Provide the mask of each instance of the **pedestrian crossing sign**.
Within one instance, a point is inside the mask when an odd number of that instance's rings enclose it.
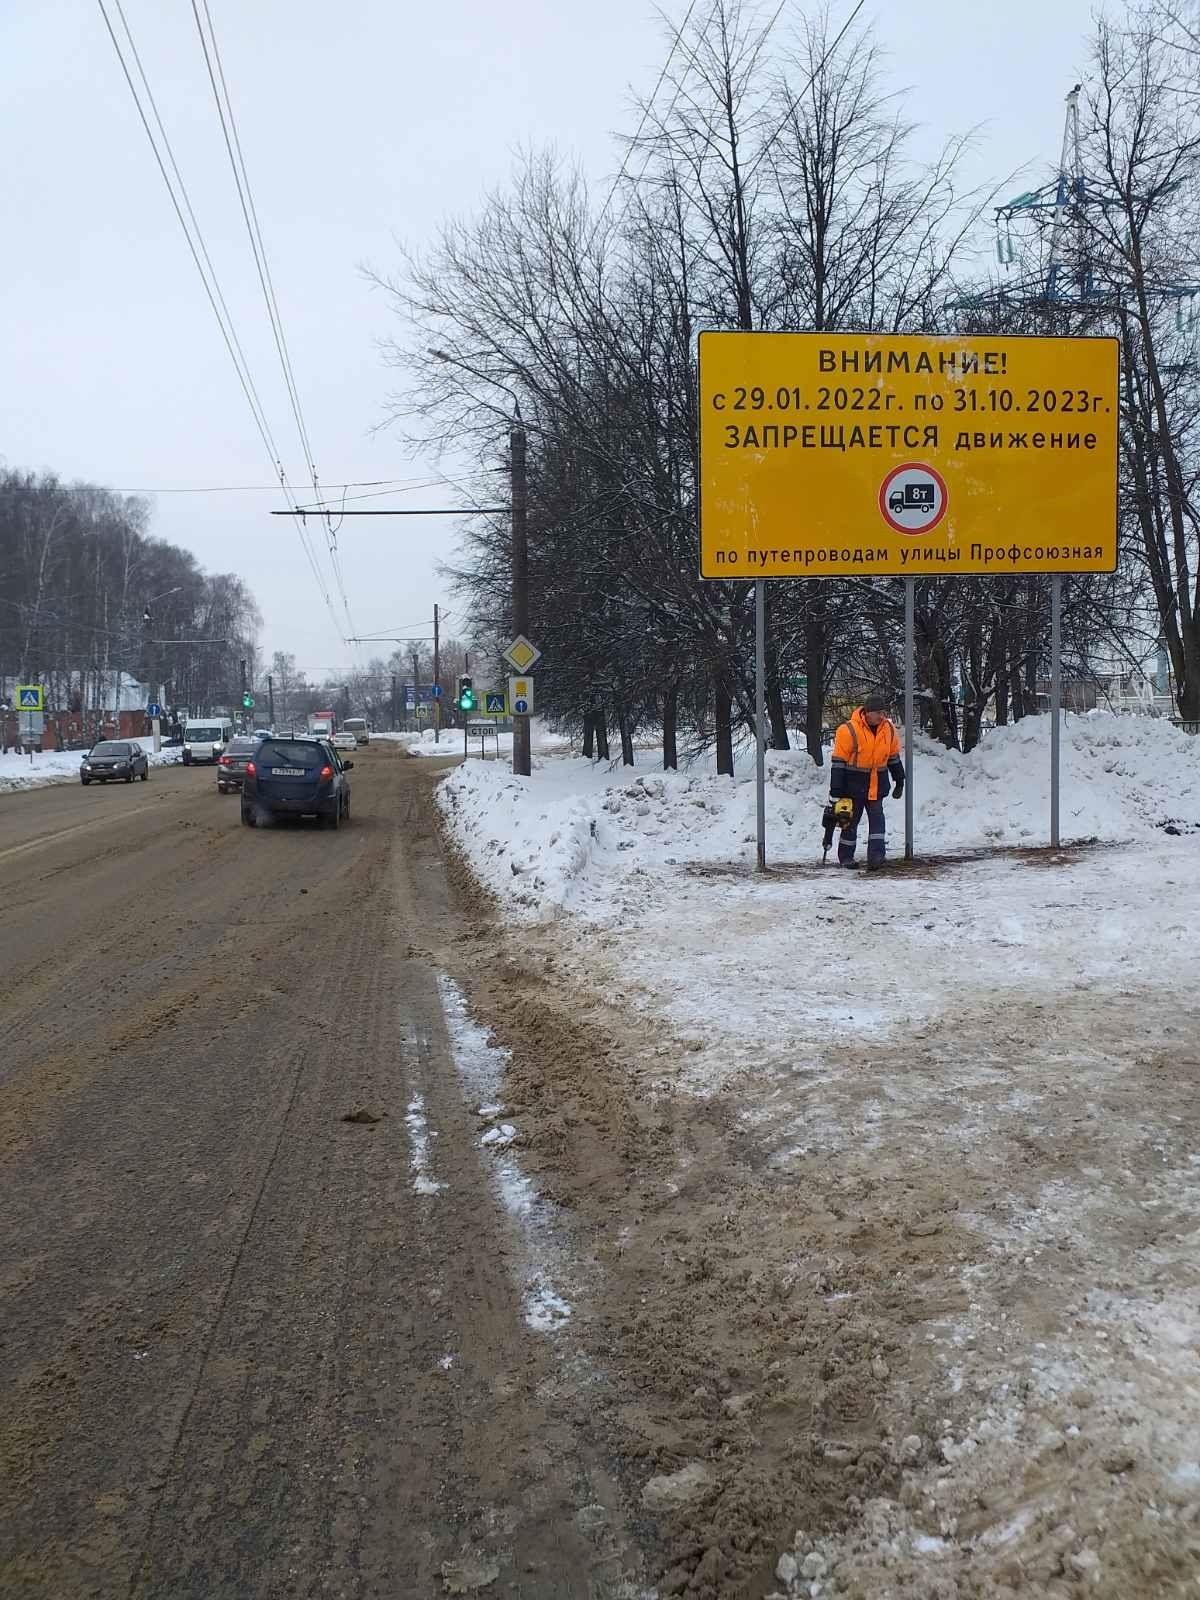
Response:
[[[43,712],[44,708],[43,689],[41,685],[26,685],[16,685],[17,709],[21,711]]]
[[[484,715],[504,716],[507,714],[507,698],[505,692],[499,691],[484,691]]]

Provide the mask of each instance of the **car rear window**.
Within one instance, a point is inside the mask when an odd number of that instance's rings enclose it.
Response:
[[[267,767],[284,766],[311,767],[323,765],[325,758],[323,749],[315,743],[267,741],[262,744],[258,758],[258,764]]]
[[[227,748],[227,754],[238,755],[255,753],[259,748],[259,741],[246,737],[237,737],[230,742]]]
[[[92,755],[109,757],[116,756],[127,756],[131,754],[131,747],[129,743],[108,741],[97,744],[91,752]]]

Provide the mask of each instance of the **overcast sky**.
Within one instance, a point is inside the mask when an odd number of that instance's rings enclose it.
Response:
[[[393,267],[396,237],[421,245],[447,213],[469,214],[484,190],[505,178],[517,147],[554,142],[603,187],[620,164],[612,133],[635,126],[629,91],[650,92],[670,41],[648,0],[340,0],[209,0],[321,481],[432,478],[394,439],[372,433],[392,381],[373,341],[395,330],[383,298],[361,278],[359,263]],[[5,321],[0,350],[0,460],[153,495],[153,532],[190,549],[205,568],[238,572],[264,613],[264,649],[292,651],[313,677],[355,659],[328,616],[289,519],[268,516],[281,502],[277,491],[183,494],[167,490],[272,484],[268,463],[142,130],[95,0],[4,0],[0,7],[0,212],[6,223],[0,270]],[[1061,139],[1064,94],[1080,78],[1092,0],[1012,0],[987,8],[957,0],[899,0],[875,13],[893,77],[930,144],[982,122],[967,178],[996,183],[1017,166],[1053,162]],[[188,0],[122,0],[289,472],[302,482],[302,457],[290,418]],[[339,539],[352,618],[359,634],[399,629],[454,603],[435,570],[454,551],[451,519],[368,519],[347,520]],[[431,488],[410,504],[454,504],[454,490]],[[853,0],[830,0],[839,21]],[[665,8],[676,21],[687,7],[677,0]],[[779,27],[800,7],[786,0]]]

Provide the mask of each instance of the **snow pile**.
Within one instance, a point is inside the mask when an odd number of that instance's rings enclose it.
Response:
[[[651,752],[634,768],[609,767],[578,758],[542,756],[530,780],[515,778],[503,764],[473,761],[454,769],[438,792],[453,835],[478,875],[501,899],[533,918],[568,911],[600,915],[640,880],[687,865],[725,866],[754,860],[755,810],[752,751],[741,758],[735,780],[717,777],[709,760],[677,773],[655,771]],[[1063,719],[1061,827],[1063,840],[1161,840],[1163,824],[1200,828],[1200,742],[1162,721],[1105,715]],[[1036,717],[994,732],[967,757],[918,737],[913,784],[917,851],[923,855],[973,847],[1044,844],[1049,838],[1049,719]],[[803,750],[768,754],[767,819],[769,860],[776,865],[820,860],[820,815],[828,790],[828,767],[816,768]],[[903,803],[891,800],[887,808],[893,855],[903,838]]]
[[[0,754],[0,793],[9,792],[69,781],[79,781],[81,762],[85,753],[81,751],[48,751],[32,755]],[[148,740],[141,743],[152,767],[178,764],[181,760],[181,750],[178,746],[162,750],[156,756]]]

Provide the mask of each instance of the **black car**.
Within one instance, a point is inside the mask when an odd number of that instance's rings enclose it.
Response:
[[[337,829],[350,818],[350,784],[345,775],[354,762],[342,762],[330,745],[322,740],[299,737],[277,737],[259,741],[244,769],[242,780],[241,819],[246,827],[269,822],[279,815],[314,815],[320,825]]]
[[[131,784],[135,777],[148,781],[148,757],[136,741],[102,741],[93,746],[83,758],[80,771],[81,783],[86,786],[93,781],[103,782],[121,780]]]
[[[217,769],[217,791],[223,794],[242,789],[245,769],[248,761],[254,758],[260,747],[260,741],[257,737],[239,736],[231,740],[225,752],[219,757]]]

